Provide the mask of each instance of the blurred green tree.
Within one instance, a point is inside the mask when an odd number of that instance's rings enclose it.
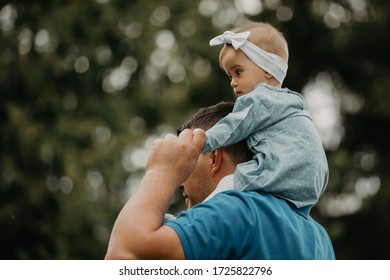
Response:
[[[312,213],[328,230],[334,243],[337,257],[343,259],[385,259],[390,257],[388,236],[390,232],[389,206],[390,194],[389,161],[390,99],[387,95],[389,88],[389,23],[390,4],[383,1],[342,1],[315,0],[309,1],[249,0],[153,1],[91,0],[87,1],[6,1],[0,5],[0,115],[1,119],[0,172],[0,235],[1,259],[102,259],[104,255],[112,225],[119,210],[134,190],[142,176],[147,153],[153,139],[172,131],[197,109],[224,100],[234,100],[225,75],[218,65],[218,48],[209,48],[208,40],[246,18],[269,22],[279,27],[286,36],[290,46],[290,61],[285,86],[304,94],[327,151],[331,173],[327,191]],[[172,203],[172,212],[181,211],[183,204],[179,195]]]

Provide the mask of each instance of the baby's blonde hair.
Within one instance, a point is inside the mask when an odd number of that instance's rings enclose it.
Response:
[[[279,56],[288,63],[289,55],[288,44],[283,34],[277,29],[273,26],[267,23],[260,22],[246,21],[241,25],[231,30],[236,33],[239,33],[247,31],[251,32],[248,38],[248,42],[249,41],[262,49],[267,52],[275,54]],[[221,51],[220,56],[221,60],[221,58]]]

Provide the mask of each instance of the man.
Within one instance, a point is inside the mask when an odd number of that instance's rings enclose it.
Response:
[[[243,192],[234,190],[232,176],[237,164],[248,160],[248,149],[243,145],[221,148],[209,153],[199,154],[205,143],[205,131],[233,109],[233,103],[220,103],[201,110],[184,126],[184,130],[178,136],[170,135],[155,141],[146,165],[146,174],[136,192],[122,209],[113,228],[106,259],[334,259],[334,252],[328,236],[324,229],[309,216],[309,208],[298,209],[289,203],[270,194],[254,192]],[[189,210],[182,212],[177,218],[162,225],[164,214],[169,207],[169,203],[177,188],[183,189]]]
[[[227,173],[229,174],[230,170],[235,170],[237,164],[246,162],[252,159],[253,155],[244,140],[232,145],[227,146],[223,149],[217,149],[212,153],[201,154],[198,160],[198,164],[192,175],[183,184],[179,189],[183,191],[183,195],[186,199],[187,208],[190,208],[199,203],[210,199],[220,192],[227,190],[231,190],[233,186],[230,181],[232,174],[225,177],[225,172],[219,172],[219,176],[204,176],[209,173],[204,167],[211,168],[213,167],[203,164],[204,161],[213,162],[213,159],[218,159],[222,156],[223,163],[229,167]],[[230,102],[222,102],[220,103],[206,108],[202,108],[185,123],[177,132],[177,136],[185,129],[191,129],[200,128],[205,131],[209,129],[225,116],[232,112],[234,103]],[[212,157],[211,161],[209,157]]]

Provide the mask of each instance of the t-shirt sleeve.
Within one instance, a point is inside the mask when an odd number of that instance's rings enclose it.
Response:
[[[201,260],[212,259],[231,259],[244,254],[239,250],[245,250],[245,246],[241,246],[241,242],[246,239],[250,235],[255,223],[256,219],[252,217],[246,203],[237,203],[236,199],[240,199],[240,197],[236,197],[223,194],[219,194],[212,199],[204,203],[199,204],[187,211],[181,213],[176,220],[167,222],[165,225],[173,228],[179,237],[187,260],[195,259]]]

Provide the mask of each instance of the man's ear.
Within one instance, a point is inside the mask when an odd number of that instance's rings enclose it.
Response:
[[[211,168],[211,176],[215,176],[221,168],[223,158],[222,157],[222,149],[220,148],[217,149],[210,153],[212,154],[211,155],[213,160]]]

